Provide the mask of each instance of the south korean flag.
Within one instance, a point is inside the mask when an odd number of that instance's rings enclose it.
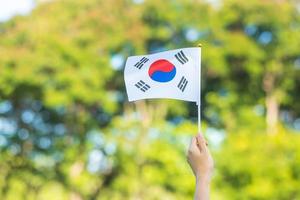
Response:
[[[134,101],[142,99],[161,98],[167,98],[176,99],[195,102],[199,103],[200,90],[201,54],[201,48],[186,48],[167,51],[153,54],[137,56],[132,56],[127,59],[124,72],[125,83],[129,101]]]

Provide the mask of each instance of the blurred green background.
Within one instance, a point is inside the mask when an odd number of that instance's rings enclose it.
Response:
[[[50,200],[70,199],[75,200],[91,199],[116,200],[193,199],[194,178],[185,158],[185,153],[191,137],[197,133],[197,110],[194,103],[171,100],[153,100],[128,103],[123,78],[124,62],[128,56],[151,53],[177,48],[193,47],[202,42],[202,126],[215,160],[215,171],[211,186],[211,200],[300,200],[300,2],[296,0],[251,0],[247,1],[229,0],[220,1],[180,0],[33,0],[34,9],[25,15],[18,15],[0,22],[0,199],[9,200],[29,199]]]

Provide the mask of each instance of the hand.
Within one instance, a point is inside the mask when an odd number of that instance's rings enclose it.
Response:
[[[208,148],[207,146],[207,142],[206,141],[201,133],[200,133],[196,135],[198,136],[194,136],[189,147],[187,157],[188,162],[190,165],[196,178],[196,180],[204,180],[209,182],[210,181],[214,165],[214,163]]]

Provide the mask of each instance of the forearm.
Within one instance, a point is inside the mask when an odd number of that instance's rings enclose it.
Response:
[[[196,178],[196,188],[194,198],[194,200],[209,200],[210,181],[210,178],[208,177],[198,177],[200,178]]]

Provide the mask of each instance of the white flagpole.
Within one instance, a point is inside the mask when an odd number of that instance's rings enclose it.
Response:
[[[197,102],[198,110],[198,133],[202,132],[201,131],[201,108],[200,110],[201,104],[201,50],[200,52],[200,60],[199,67],[198,82],[199,89],[198,90],[198,104]],[[197,44],[199,45],[197,46],[201,48],[202,46],[201,44]]]
[[[198,133],[202,132],[201,131],[201,120],[200,107],[200,102],[198,105]]]

